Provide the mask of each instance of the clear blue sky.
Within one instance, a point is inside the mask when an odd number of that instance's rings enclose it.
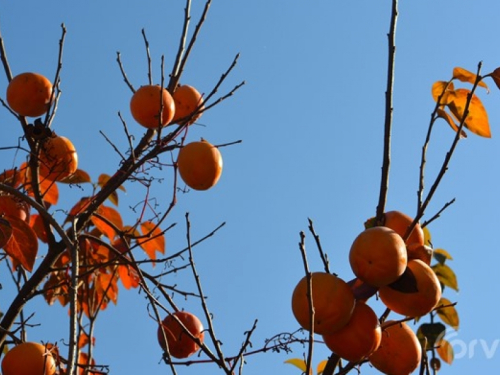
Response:
[[[347,280],[353,276],[346,259],[351,242],[363,228],[363,221],[375,213],[379,189],[390,1],[333,2],[324,0],[313,1],[215,0],[182,81],[208,93],[237,53],[242,53],[238,65],[221,89],[222,95],[244,79],[247,84],[232,98],[202,116],[199,126],[190,129],[190,140],[204,138],[215,144],[243,140],[242,144],[223,148],[224,172],[219,184],[210,191],[178,195],[178,204],[166,224],[179,223],[167,236],[167,252],[172,253],[185,245],[184,213],[190,212],[194,237],[201,237],[223,222],[228,223],[218,234],[196,249],[196,259],[218,336],[227,355],[234,355],[255,318],[260,321],[252,341],[254,350],[276,333],[293,331],[298,327],[290,311],[290,296],[303,271],[298,245],[300,231],[307,231],[307,217],[312,219],[330,258],[332,270]],[[100,130],[123,150],[127,146],[117,111],[123,114],[132,133],[139,138],[143,129],[134,123],[128,110],[130,92],[122,80],[116,61],[116,51],[120,51],[127,74],[136,87],[147,82],[147,67],[141,28],[145,29],[152,53],[155,80],[159,82],[161,54],[170,68],[180,32],[184,1],[42,2],[32,0],[20,2],[0,2],[0,26],[14,74],[30,70],[54,77],[61,23],[68,27],[62,76],[62,96],[53,129],[73,140],[80,156],[80,166],[96,179],[101,172],[112,174],[120,160],[101,135]],[[441,373],[491,373],[500,366],[500,353],[493,350],[500,339],[496,297],[499,260],[498,227],[499,145],[500,93],[490,81],[491,94],[480,93],[490,116],[493,137],[490,141],[472,135],[460,144],[445,179],[428,210],[428,218],[454,197],[457,201],[430,228],[435,246],[445,248],[455,257],[451,264],[457,274],[461,292],[444,295],[457,303],[462,328],[452,339],[460,356],[451,367],[444,365]],[[398,209],[411,215],[415,212],[420,153],[433,105],[430,89],[434,81],[448,79],[455,65],[474,71],[481,60],[484,74],[500,66],[497,44],[499,6],[496,0],[420,2],[401,1],[398,27],[392,165],[387,209]],[[96,329],[95,360],[111,366],[111,374],[167,374],[156,339],[156,325],[146,310],[144,296],[122,290],[117,304],[104,311]],[[48,308],[41,299],[28,308],[35,313],[29,339],[61,342],[66,336],[66,308]],[[286,358],[302,356],[304,349],[297,345],[293,354],[262,354],[248,357],[244,374],[300,374],[299,370],[282,363]],[[454,135],[448,126],[441,122],[428,154],[428,185],[440,165]],[[20,128],[6,110],[1,110],[0,123],[3,127],[0,147],[16,145]],[[132,185],[119,198],[125,220],[132,223],[137,216],[127,208],[135,204],[145,191]],[[171,174],[164,170],[165,181],[151,192],[165,206],[171,199]],[[61,208],[69,208],[82,193],[78,188],[61,189]],[[218,374],[217,367],[178,367],[178,374]],[[322,269],[309,232],[306,245],[312,270]],[[11,297],[7,281],[1,275],[0,310],[4,310]],[[5,151],[0,168],[9,168],[22,158]],[[187,273],[173,276],[172,283],[193,285]],[[180,306],[201,313],[195,300],[178,301]],[[329,356],[327,351],[317,345],[315,363]],[[197,0],[193,8],[194,20],[201,9]],[[362,374],[375,373],[369,366],[363,366]],[[6,77],[0,73],[0,87],[6,87]]]

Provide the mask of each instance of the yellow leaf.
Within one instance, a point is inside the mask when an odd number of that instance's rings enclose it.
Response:
[[[289,359],[284,362],[285,363],[291,364],[297,367],[304,372],[306,371],[306,364],[305,360],[298,358],[291,358],[293,359]]]
[[[434,250],[433,255],[434,257],[439,263],[444,264],[446,260],[453,260],[452,256],[445,250],[441,248],[439,248]]]
[[[458,131],[458,127],[455,123],[451,116],[443,109],[442,108],[438,108],[436,112],[438,116],[438,117],[442,118],[449,124],[452,129],[456,132]],[[467,134],[462,130],[460,135],[462,139],[467,137]]]
[[[465,82],[473,84],[476,82],[477,76],[477,75],[463,68],[457,67],[455,67],[453,71],[453,78]],[[488,87],[483,81],[479,81],[478,86],[482,87],[489,91]]]
[[[423,228],[424,238],[424,245],[431,247],[432,247],[432,242],[431,244],[432,239],[431,234],[428,228],[426,227]]]
[[[435,101],[437,102],[441,95],[440,105],[445,105],[449,103],[453,98],[454,90],[454,86],[452,82],[440,81],[436,81],[432,87],[432,95]]]
[[[488,115],[480,99],[475,95],[473,95],[468,110],[468,114],[465,120],[465,127],[469,129],[472,132],[480,136],[490,138],[491,134],[488,117]],[[470,91],[466,89],[457,89],[455,92],[454,99],[447,104],[454,117],[460,122],[464,115],[466,105]]]
[[[453,361],[454,357],[454,353],[452,345],[447,341],[447,340],[443,339],[439,341],[439,347],[437,348],[437,352],[443,361],[444,361],[450,365]]]
[[[444,323],[450,326],[456,330],[459,328],[459,319],[458,314],[454,306],[449,306],[447,307],[438,309],[437,312],[438,315]],[[442,297],[437,306],[447,305],[451,305],[451,301],[443,297]]]
[[[323,373],[326,366],[328,362],[327,360],[324,360],[320,362],[317,367],[317,375],[321,375]]]
[[[454,272],[450,267],[445,264],[437,264],[432,266],[432,268],[434,271],[439,280],[442,284],[451,288],[457,291],[458,291],[458,285],[456,276]]]

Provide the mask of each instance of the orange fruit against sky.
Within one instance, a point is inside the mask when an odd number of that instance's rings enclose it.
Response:
[[[203,141],[193,142],[186,145],[180,149],[177,162],[178,170],[183,181],[191,188],[197,190],[206,190],[214,186],[218,181],[221,175],[223,166],[223,160],[218,148],[203,139]]]
[[[39,173],[41,177],[51,180],[58,181],[70,176],[77,171],[78,163],[78,156],[75,148],[72,142],[65,137],[54,135],[53,137],[49,137],[42,143],[39,158],[40,162]]]
[[[311,274],[312,290],[312,298],[314,309],[314,331],[319,334],[326,334],[334,332],[340,329],[346,325],[350,319],[355,303],[354,297],[350,288],[346,282],[335,275],[323,272],[314,272]],[[298,322],[304,329],[311,330],[311,317],[310,300],[308,296],[308,288],[307,277],[304,276],[295,287],[292,296],[292,310],[294,315]]]
[[[323,335],[323,339],[327,347],[342,358],[353,362],[357,362],[368,356],[377,349],[380,344],[382,333],[378,318],[374,311],[365,303],[361,301],[357,301],[351,317],[346,326],[333,333]]]
[[[411,217],[399,211],[389,211],[385,213],[385,221],[384,226],[385,226],[395,231],[402,237],[404,237],[408,228],[409,228],[413,221]],[[418,222],[405,242],[408,246],[424,245],[424,234],[422,229]]]
[[[399,278],[405,270],[407,263],[407,256],[405,244],[400,235],[391,229],[383,226],[377,226],[365,230],[358,235],[352,244],[349,254],[349,262],[354,273],[359,279],[368,284],[375,286],[381,286],[389,284],[393,282]]]
[[[49,350],[43,344],[32,342],[25,342],[14,347],[9,350],[3,359],[1,366],[3,375],[38,375],[42,374],[47,375],[54,375],[56,370],[55,361]]]
[[[203,108],[204,108],[202,95],[193,87],[188,85],[181,85],[176,89],[172,95],[175,103],[175,114],[172,120],[173,123],[179,122],[179,120],[186,120],[188,124],[192,124],[201,117]],[[192,115],[194,114],[196,110],[196,114]]]
[[[202,344],[204,337],[204,329],[202,323],[194,314],[183,311],[178,311],[167,316],[158,327],[157,333],[158,341],[163,350],[167,350],[167,343],[168,345],[168,350],[172,357],[181,359],[189,357],[199,350],[199,346],[197,342],[193,340],[174,317],[177,317],[191,334],[199,339]]]
[[[371,364],[380,371],[386,374],[401,375],[407,375],[413,372],[419,365],[421,360],[422,352],[421,346],[416,335],[410,327],[405,322],[397,323],[393,321],[387,321],[382,326],[382,339],[379,348],[368,358]]]
[[[6,96],[7,102],[13,111],[22,116],[35,117],[41,116],[47,112],[50,106],[52,94],[52,83],[44,76],[36,73],[26,72],[15,76],[8,84]]]
[[[417,259],[408,261],[408,267],[415,279],[418,292],[409,292],[399,291],[389,286],[384,286],[379,289],[379,296],[383,303],[390,309],[399,314],[412,317],[418,317],[429,313],[438,303],[441,297],[441,288],[440,283],[432,268],[420,260]],[[401,278],[405,278],[404,274]]]
[[[140,87],[133,95],[130,102],[130,108],[133,118],[141,125],[146,128],[155,129],[168,124],[172,119],[175,113],[175,103],[170,93],[164,88],[163,89],[158,85],[146,85]]]

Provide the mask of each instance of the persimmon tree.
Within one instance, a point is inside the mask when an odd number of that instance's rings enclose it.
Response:
[[[418,177],[416,210],[412,217],[402,214],[397,223],[392,219],[395,211],[386,212],[391,160],[391,142],[396,53],[396,28],[398,16],[398,0],[393,0],[388,37],[388,69],[385,102],[384,143],[382,157],[380,192],[374,216],[364,223],[365,230],[353,241],[349,259],[355,277],[347,282],[356,301],[364,306],[384,307],[385,311],[377,318],[383,332],[373,333],[376,326],[369,324],[371,315],[359,318],[355,307],[350,321],[341,328],[325,334],[323,323],[340,322],[339,312],[329,301],[338,299],[339,287],[333,294],[317,274],[330,275],[335,272],[315,230],[313,222],[309,219],[309,229],[324,267],[324,271],[310,270],[306,248],[306,234],[301,231],[299,246],[306,275],[299,281],[292,297],[292,305],[296,318],[306,334],[309,343],[303,357],[286,360],[307,374],[313,374],[314,346],[326,344],[332,351],[330,358],[319,361],[315,372],[325,375],[362,372],[363,365],[369,364],[384,373],[406,373],[435,374],[441,369],[441,361],[452,364],[454,355],[453,348],[445,337],[446,329],[458,330],[459,322],[456,297],[441,296],[449,290],[458,291],[457,277],[450,265],[452,257],[448,251],[434,246],[429,227],[456,199],[444,203],[438,212],[429,212],[428,207],[449,168],[450,162],[461,140],[472,134],[486,138],[491,137],[488,114],[479,97],[479,90],[489,92],[488,79],[500,89],[500,68],[484,74],[481,61],[471,70],[455,66],[447,80],[436,81],[430,89],[435,103],[423,142]],[[435,179],[428,184],[426,170],[429,162],[427,152],[435,127],[442,120],[452,128],[451,141]],[[401,240],[397,245],[388,240],[388,236],[396,236]],[[404,251],[403,255],[391,255],[389,249],[398,254],[402,242]],[[372,231],[378,228],[385,229],[379,238]],[[388,263],[404,264],[403,270],[398,270]],[[408,327],[408,322],[415,322],[415,332]],[[420,268],[429,274],[424,279]],[[399,272],[398,276],[390,276],[393,270]],[[418,242],[414,237],[420,232]],[[356,254],[353,264],[353,250]]]
[[[142,30],[147,58],[146,72],[147,81],[135,83],[129,81],[121,55],[117,53],[117,66],[124,80],[124,89],[130,90],[130,110],[135,123],[128,122],[121,112],[118,117],[129,143],[128,149],[120,149],[108,139],[111,151],[118,153],[122,159],[113,175],[101,173],[94,182],[86,171],[78,168],[78,150],[52,126],[57,110],[60,96],[61,72],[64,67],[63,54],[67,31],[63,24],[55,74],[51,81],[37,73],[13,74],[4,40],[0,37],[0,57],[8,81],[7,96],[1,99],[4,109],[12,113],[12,122],[18,122],[22,144],[16,147],[25,157],[25,161],[14,168],[3,171],[0,177],[0,197],[3,201],[0,228],[2,254],[1,261],[6,264],[18,291],[17,295],[4,310],[0,325],[0,343],[4,349],[25,341],[30,319],[23,314],[24,307],[43,297],[48,304],[59,304],[69,309],[67,349],[47,342],[47,349],[54,359],[59,374],[105,373],[109,370],[105,364],[94,360],[94,328],[102,311],[111,303],[117,304],[119,284],[126,289],[141,289],[148,298],[148,309],[152,318],[158,322],[158,341],[165,351],[164,360],[175,374],[174,357],[184,358],[200,349],[227,374],[233,373],[242,360],[254,328],[249,330],[242,346],[231,355],[224,354],[211,322],[211,314],[206,302],[194,257],[194,247],[218,231],[219,227],[201,238],[191,239],[189,215],[185,217],[187,245],[176,252],[165,255],[166,219],[175,208],[178,192],[189,188],[206,191],[217,183],[223,166],[220,148],[236,143],[213,145],[206,141],[188,142],[189,127],[207,111],[229,98],[243,86],[244,81],[221,94],[227,77],[237,65],[238,56],[228,63],[228,67],[214,83],[211,92],[200,94],[195,87],[183,84],[182,75],[208,13],[212,1],[204,2],[198,22],[192,26],[191,1],[187,0],[175,60],[169,63],[152,61],[146,31]],[[119,204],[119,193],[132,183],[144,185],[145,194],[135,208],[139,215],[135,222],[124,222]],[[149,194],[150,186],[158,180],[149,177],[162,168],[169,168],[174,175],[170,199],[161,208]],[[90,186],[90,193],[78,199],[59,222],[55,217],[62,185]],[[174,296],[198,298],[204,313],[197,325],[181,317],[189,316],[175,300]],[[168,282],[168,275],[181,272],[190,273],[197,287],[192,290]],[[135,143],[129,131],[132,126],[145,127],[143,137]],[[152,264],[167,271],[153,274],[150,270]],[[4,374],[19,371],[7,364]],[[159,68],[160,78],[153,79],[154,67]],[[177,161],[177,154],[181,154],[182,160]]]
[[[140,290],[146,297],[146,309],[158,325],[157,340],[164,353],[163,360],[169,371],[175,374],[181,366],[215,363],[223,374],[241,373],[246,356],[272,351],[291,351],[296,343],[308,348],[304,358],[288,360],[307,374],[311,373],[314,345],[336,346],[333,336],[318,341],[317,302],[323,295],[316,292],[306,252],[306,234],[301,232],[300,247],[305,273],[301,282],[302,298],[296,306],[303,330],[273,335],[262,347],[252,347],[251,340],[258,321],[250,322],[240,347],[223,349],[212,321],[212,313],[203,289],[203,278],[196,266],[196,246],[218,233],[222,224],[200,238],[192,238],[189,214],[185,215],[186,247],[166,253],[167,219],[176,208],[179,193],[188,189],[208,190],[218,182],[223,168],[223,149],[240,141],[212,145],[208,140],[190,141],[189,130],[207,111],[227,100],[243,86],[244,82],[228,88],[226,79],[236,68],[239,56],[230,61],[209,92],[200,93],[195,84],[183,82],[183,75],[209,12],[211,0],[201,3],[200,16],[193,25],[191,0],[187,0],[174,61],[152,60],[146,29],[142,32],[147,60],[145,82],[131,82],[125,57],[118,53],[116,59],[124,84],[122,88],[130,92],[130,116],[119,113],[117,119],[129,144],[122,150],[103,134],[109,145],[109,151],[119,154],[121,159],[113,174],[100,173],[96,179],[78,166],[78,149],[53,125],[61,95],[61,73],[65,67],[63,59],[67,30],[62,24],[54,77],[49,79],[34,72],[14,73],[3,38],[0,34],[0,60],[9,83],[0,99],[4,110],[10,113],[12,122],[18,124],[20,144],[10,147],[23,156],[23,163],[2,171],[0,178],[0,261],[18,292],[14,299],[3,303],[0,324],[0,342],[4,355],[2,373],[9,375],[19,372],[18,365],[36,366],[29,358],[33,350],[52,360],[40,362],[45,374],[99,374],[113,371],[106,364],[105,354],[96,349],[94,331],[103,310],[119,301],[119,289]],[[450,266],[451,254],[434,246],[428,227],[454,200],[447,201],[439,212],[428,212],[428,206],[445,175],[454,152],[461,139],[469,133],[490,138],[488,117],[477,90],[488,89],[486,79],[492,78],[500,88],[500,69],[484,75],[481,63],[474,69],[454,68],[449,79],[432,84],[432,96],[436,102],[422,148],[415,212],[402,228],[390,225],[386,204],[390,167],[397,8],[397,0],[393,0],[391,23],[388,35],[388,69],[385,110],[383,158],[379,200],[373,217],[365,222],[366,229],[385,226],[394,238],[404,266],[388,281],[367,282],[360,270],[348,283],[336,277],[311,220],[308,225],[324,267],[323,277],[334,285],[341,285],[345,293],[339,296],[343,322],[328,325],[322,333],[329,336],[356,322],[376,322],[365,327],[379,344],[386,331],[406,326],[404,322],[419,319],[417,335],[421,343],[414,350],[423,353],[417,360],[423,371],[436,371],[441,359],[451,364],[453,354],[450,346],[442,337],[447,326],[455,330],[460,323],[453,296],[442,297],[441,293],[458,287],[456,276]],[[390,308],[375,319],[367,306],[385,293],[378,289],[387,287],[410,298],[420,291],[416,273],[407,264],[409,259],[429,266],[439,282],[439,299],[424,316],[401,314],[389,324]],[[51,343],[24,345],[31,318],[24,314],[25,307],[41,299],[50,305],[58,304],[68,309],[66,347]],[[427,150],[435,124],[444,120],[452,129],[452,139],[437,176],[428,189],[426,180]],[[334,349],[331,356],[320,364],[317,372],[327,374],[361,371],[372,352],[356,353],[343,364],[339,349]],[[126,208],[120,206],[120,193],[133,184],[142,186],[144,191],[135,208],[136,220],[124,222]],[[154,175],[165,168],[173,175],[169,199],[158,202],[149,194],[152,186],[159,181]],[[61,213],[60,198],[68,186],[80,186],[82,195]],[[181,272],[191,276],[195,289],[169,281],[169,275]],[[203,316],[196,316],[183,309],[186,296],[199,302]],[[135,125],[144,131],[137,141],[128,130]],[[355,336],[348,332],[339,343],[343,345]],[[202,352],[203,357],[193,359],[192,354]],[[417,241],[411,242],[416,233],[421,233]],[[366,349],[375,350],[371,342]]]

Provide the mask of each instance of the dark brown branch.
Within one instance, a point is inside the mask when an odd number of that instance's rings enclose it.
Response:
[[[384,145],[383,152],[383,163],[379,198],[376,215],[376,221],[378,225],[382,223],[385,207],[389,182],[390,159],[391,151],[391,136],[393,105],[393,89],[394,81],[395,59],[396,47],[395,43],[396,35],[396,29],[398,13],[398,0],[392,0],[392,11],[390,29],[388,36],[388,62],[387,83],[385,105]]]
[[[136,91],[132,84],[130,82],[126,74],[121,60],[121,56],[120,52],[117,52],[117,62],[119,66],[119,68],[122,74],[123,79],[126,84],[133,93]]]

